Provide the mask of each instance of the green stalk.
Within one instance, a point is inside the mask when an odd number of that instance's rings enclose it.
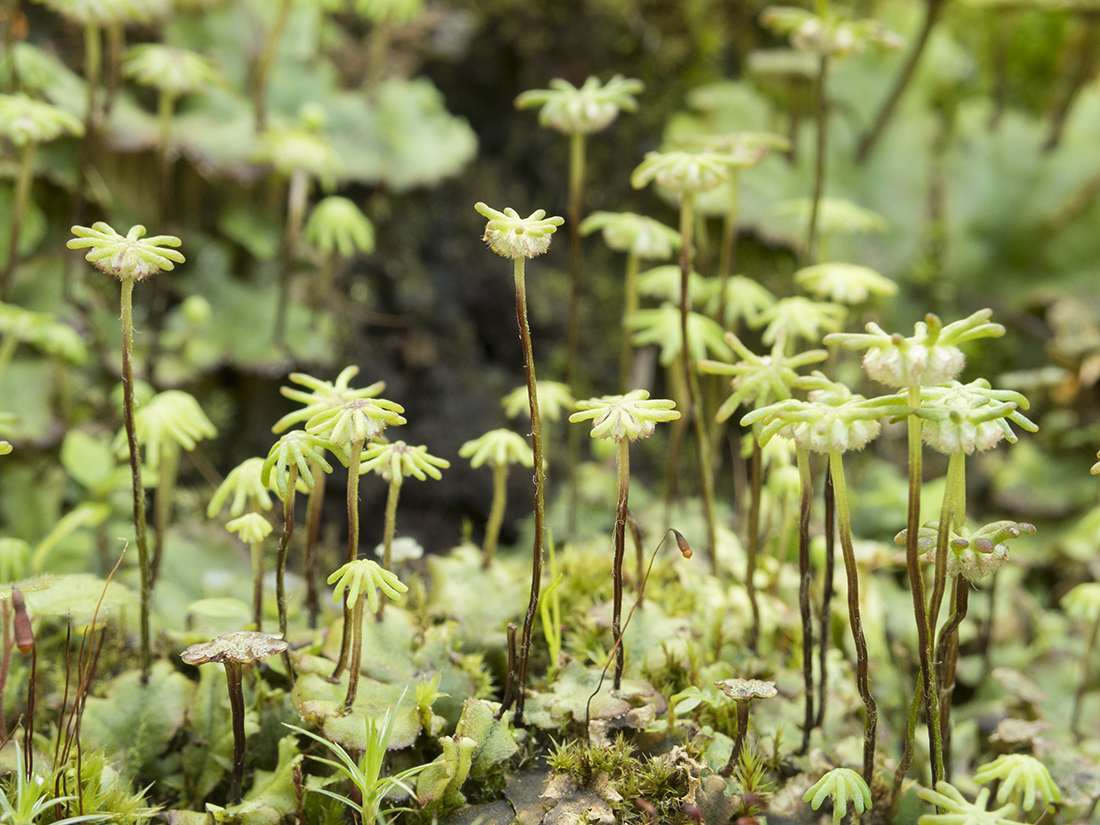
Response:
[[[575,392],[578,386],[577,361],[581,283],[580,271],[581,255],[581,239],[579,231],[583,212],[586,137],[583,132],[575,132],[570,135],[569,190],[569,210],[568,219],[570,234],[569,256],[570,288],[566,338],[566,355],[563,373],[563,381]],[[580,448],[580,434],[577,428],[567,428],[567,463],[566,474],[569,493],[569,536],[575,538],[577,534],[578,491],[576,472]]]
[[[280,266],[276,315],[273,338],[275,342],[281,344],[285,342],[285,331],[290,289],[291,273],[308,203],[309,187],[309,175],[304,169],[296,168],[290,177],[287,200],[287,213],[280,259]]]
[[[351,648],[348,689],[343,706],[345,714],[349,713],[356,698],[361,666],[363,625],[363,617],[365,596],[360,593],[351,612],[351,620],[353,624],[352,644]]]
[[[637,292],[637,277],[640,267],[640,258],[636,253],[630,252],[627,257],[624,283],[625,305],[622,326],[622,333],[623,337],[620,360],[620,378],[622,393],[628,392],[631,384],[631,376],[633,349],[631,339],[629,322],[639,309],[639,300]]]
[[[818,223],[820,202],[823,194],[825,174],[827,121],[826,81],[828,69],[828,57],[824,54],[820,58],[816,87],[817,104],[816,115],[816,145],[815,168],[811,209],[805,251],[806,263],[812,263],[817,260],[819,231]]]
[[[848,585],[848,612],[856,650],[857,666],[857,688],[865,707],[866,715],[864,735],[863,778],[870,787],[873,778],[875,743],[875,736],[877,725],[877,706],[870,691],[869,680],[869,657],[860,614],[858,572],[854,553],[849,508],[843,464],[842,454],[835,450],[830,452],[829,458],[839,527],[839,534]]]
[[[252,596],[253,618],[256,631],[262,632],[262,607],[264,562],[262,542],[255,542],[250,544],[250,551],[253,575],[253,591]]]
[[[891,791],[889,807],[885,822],[895,822],[901,802],[904,779],[911,765],[914,753],[919,714],[923,699],[923,690],[919,682],[915,688],[908,716],[906,737],[903,748],[903,754],[894,773]]]
[[[715,574],[719,574],[717,554],[717,532],[714,504],[712,462],[706,429],[698,408],[699,389],[697,377],[692,367],[688,324],[690,311],[689,288],[693,234],[695,195],[691,192],[685,192],[682,198],[680,218],[681,244],[680,257],[681,279],[681,293],[680,300],[682,344],[681,351],[682,369],[686,385],[687,399],[684,417],[692,421],[697,445],[699,469],[707,531],[707,550],[712,569]]]
[[[536,386],[536,376],[527,313],[525,283],[525,258],[519,257],[514,259],[514,273],[517,321],[520,333],[528,388],[534,468],[533,474],[534,490],[534,539],[532,555],[532,577],[529,603],[522,631],[518,659],[518,681],[515,698],[516,706],[513,722],[518,726],[522,724],[527,680],[528,664],[534,622],[537,615],[542,571],[544,504],[544,463],[541,424]]]
[[[7,260],[0,284],[0,301],[9,301],[13,282],[13,278],[18,259],[18,246],[33,178],[33,166],[37,143],[29,140],[22,148],[20,154],[20,164],[15,193],[15,201],[9,233],[9,244]]]
[[[124,397],[124,422],[127,438],[131,471],[133,516],[139,559],[141,587],[140,599],[141,669],[142,685],[148,682],[151,665],[150,645],[149,609],[152,587],[152,582],[146,530],[145,496],[141,478],[140,451],[135,428],[132,354],[133,340],[133,325],[132,302],[134,283],[133,277],[125,277],[122,281],[121,304],[122,350],[122,377]]]
[[[388,492],[384,528],[382,566],[387,570],[392,570],[392,545],[395,534],[397,507],[402,485],[402,477],[399,473],[394,475],[390,482]],[[386,600],[381,600],[376,616],[380,620],[384,614]]]
[[[167,221],[172,192],[171,174],[172,166],[169,154],[169,147],[176,96],[162,89],[158,96],[158,171],[160,203],[160,217],[162,222]]]
[[[288,631],[288,620],[285,587],[285,571],[290,540],[295,530],[295,514],[296,488],[299,470],[296,464],[291,464],[288,469],[286,493],[283,510],[284,518],[284,528],[279,545],[276,566],[276,587],[279,627],[283,640],[287,639]],[[293,678],[293,670],[288,649],[283,651],[283,660],[289,677]]]
[[[349,529],[346,563],[354,562],[358,556],[359,534],[359,501],[358,494],[359,472],[363,443],[359,441],[353,441],[350,446],[348,466],[347,497],[346,504]],[[346,667],[351,639],[349,631],[349,625],[352,619],[352,606],[348,604],[345,591],[343,611],[344,617],[341,646],[336,668],[333,670],[332,678],[338,678]]]
[[[506,506],[508,470],[508,464],[494,464],[492,468],[494,493],[483,544],[483,556],[482,569],[488,569],[497,546]]]
[[[956,675],[959,652],[959,640],[958,629],[967,615],[970,583],[957,574],[953,578],[953,613],[941,632],[936,647],[940,665],[939,683],[940,687],[940,729],[945,769],[944,781],[951,781],[951,760],[950,755],[951,737],[950,716],[956,679]]]
[[[800,753],[808,752],[811,734],[815,720],[813,694],[813,633],[810,603],[810,526],[812,495],[812,482],[808,449],[798,446],[796,450],[796,458],[801,484],[801,501],[799,527],[799,571],[800,575],[799,600],[802,628],[802,651],[805,703],[802,743]]]
[[[946,587],[946,574],[947,558],[951,528],[962,523],[965,517],[965,453],[960,451],[950,455],[937,537],[933,590],[929,605],[929,626],[933,631],[938,624],[938,617]],[[935,659],[942,664],[943,659],[937,646]]]
[[[913,603],[918,639],[918,649],[921,671],[921,681],[933,767],[933,786],[943,778],[943,763],[939,721],[939,703],[934,682],[932,636],[925,599],[925,586],[919,560],[920,497],[922,474],[921,420],[914,414],[909,414],[907,424],[909,473],[906,544],[906,565]],[[915,410],[921,406],[920,386],[913,384],[908,389],[908,404]]]
[[[719,264],[720,288],[717,320],[724,328],[728,294],[728,284],[736,263],[736,258],[738,231],[737,226],[739,214],[739,171],[733,167],[730,172],[730,197],[724,222]]]
[[[265,41],[263,50],[257,62],[252,88],[254,119],[254,129],[257,134],[263,131],[266,125],[266,97],[267,87],[290,11],[292,0],[280,0],[272,26]]]
[[[625,661],[625,653],[621,635],[621,620],[623,589],[623,565],[625,550],[625,529],[628,516],[629,472],[629,438],[623,438],[618,442],[617,459],[618,488],[616,522],[614,527],[613,602],[612,633],[616,643],[616,663],[613,690],[620,690]]]

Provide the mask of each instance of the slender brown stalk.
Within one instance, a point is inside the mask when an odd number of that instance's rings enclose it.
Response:
[[[505,685],[500,708],[495,717],[499,719],[509,710],[514,698],[514,686],[517,679],[516,642],[517,625],[510,622],[507,626],[507,671]]]
[[[954,607],[952,615],[941,630],[936,648],[940,671],[938,681],[940,692],[940,715],[941,735],[944,764],[944,780],[951,782],[951,735],[950,716],[956,682],[956,674],[959,652],[959,627],[967,615],[970,583],[956,574],[953,580],[953,597]]]
[[[226,658],[224,665],[229,693],[234,747],[229,798],[230,804],[239,804],[241,800],[245,757],[245,714],[242,681],[242,664]]]
[[[625,651],[622,642],[620,625],[623,593],[623,564],[625,552],[625,534],[627,519],[629,487],[629,438],[623,438],[618,442],[617,461],[618,489],[616,522],[614,527],[613,602],[612,633],[617,645],[615,673],[613,684],[614,691],[620,690],[625,662]]]
[[[516,311],[523,352],[528,391],[532,432],[534,499],[534,535],[532,555],[532,577],[529,603],[523,627],[518,655],[518,683],[516,687],[514,725],[522,725],[532,632],[537,613],[541,583],[543,555],[544,507],[544,457],[533,352],[527,315],[525,283],[525,259],[517,256],[514,260],[514,277],[516,293]]]
[[[826,475],[824,493],[825,550],[822,598],[819,611],[819,624],[821,637],[819,644],[819,671],[818,704],[816,722],[817,727],[823,726],[827,699],[827,655],[831,633],[831,604],[834,592],[835,542],[836,537],[835,492],[831,468]]]
[[[356,698],[361,666],[364,609],[363,608],[365,598],[361,593],[356,600],[352,612],[353,631],[350,657],[348,690],[344,700],[343,709],[345,714],[349,713]]]
[[[809,552],[812,485],[808,451],[802,447],[797,447],[797,462],[801,483],[801,499],[799,529],[799,571],[800,577],[799,602],[802,625],[802,651],[805,703],[802,744],[799,752],[805,754],[809,748],[811,732],[815,722],[813,686],[813,633],[810,600],[811,573]]]
[[[280,634],[285,641],[288,634],[288,622],[285,586],[285,572],[290,541],[295,529],[295,513],[296,487],[298,479],[298,466],[292,463],[288,468],[286,494],[284,505],[284,528],[279,545],[276,564],[276,591]],[[282,654],[288,676],[293,680],[294,674],[288,647]]]

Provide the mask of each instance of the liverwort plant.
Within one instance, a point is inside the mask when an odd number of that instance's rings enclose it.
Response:
[[[147,682],[151,664],[150,650],[149,603],[152,587],[151,568],[146,535],[145,497],[141,479],[140,452],[135,422],[132,356],[133,336],[133,321],[132,300],[134,284],[158,272],[173,270],[176,263],[184,263],[184,256],[173,248],[181,245],[178,237],[163,235],[144,238],[145,226],[134,225],[125,237],[120,235],[105,222],[97,222],[91,227],[73,226],[71,230],[76,237],[66,243],[70,249],[90,248],[85,257],[95,267],[118,278],[122,283],[121,302],[123,412],[131,465],[133,513],[141,576],[141,618],[142,682]]]
[[[34,163],[37,147],[40,143],[52,141],[66,134],[81,136],[85,130],[79,119],[71,113],[45,102],[33,99],[25,94],[0,94],[0,136],[8,140],[19,152],[19,163],[8,237],[7,257],[0,280],[0,301],[9,301],[14,273],[18,259],[21,232],[28,206],[34,175]]]
[[[826,360],[827,354],[824,350],[810,350],[794,356],[786,356],[786,329],[779,329],[773,348],[768,356],[759,356],[748,349],[734,333],[726,332],[725,340],[741,360],[732,364],[707,360],[697,361],[697,368],[705,373],[733,376],[731,383],[734,392],[718,409],[715,420],[722,424],[742,405],[747,403],[758,409],[774,402],[791,398],[791,386],[798,376],[797,370],[804,366]],[[756,651],[760,629],[760,614],[755,584],[760,538],[760,511],[763,483],[762,445],[754,437],[750,468],[750,498],[747,531],[747,550],[745,584],[752,612],[752,625],[748,641],[749,648]]]
[[[440,470],[450,467],[450,461],[429,454],[425,446],[412,446],[401,440],[390,443],[373,443],[363,453],[360,474],[373,471],[389,483],[385,518],[382,565],[387,571],[392,569],[391,554],[396,525],[397,506],[404,478],[412,477],[422,481],[430,477],[438,481],[441,477]]]
[[[250,663],[266,659],[287,649],[288,644],[275,635],[252,631],[237,631],[219,637],[210,642],[191,645],[180,654],[184,662],[196,666],[208,663],[221,663],[224,667],[228,685],[233,730],[234,750],[229,798],[232,804],[240,803],[245,759],[245,714],[242,684],[243,667]]]
[[[607,128],[618,116],[621,111],[634,112],[637,108],[636,96],[645,89],[642,81],[615,75],[603,86],[598,78],[591,75],[579,89],[564,79],[550,80],[550,89],[526,91],[517,97],[515,104],[518,109],[540,107],[539,124],[570,135],[569,188],[569,202],[568,217],[570,233],[569,269],[570,273],[570,292],[566,339],[565,383],[576,387],[575,363],[578,343],[581,282],[580,277],[580,244],[585,174],[585,152],[587,135]]]
[[[305,390],[285,386],[280,388],[281,395],[303,404],[302,408],[287,414],[277,421],[271,430],[277,434],[282,433],[293,424],[306,422],[319,413],[358,398],[369,398],[377,396],[385,389],[385,382],[376,382],[364,388],[354,389],[348,385],[360,369],[355,365],[344,368],[332,383],[303,373],[292,373],[288,376],[291,381],[302,386]],[[306,599],[310,627],[316,627],[320,611],[317,583],[316,549],[328,472],[318,462],[310,461],[309,465],[312,478],[307,506],[306,541],[303,562],[306,585]]]
[[[349,259],[357,253],[369,253],[375,250],[375,236],[373,224],[353,201],[336,195],[323,198],[313,208],[303,230],[303,240],[321,254],[321,265],[312,292],[313,308],[317,308],[326,304],[330,296],[337,257]]]
[[[755,699],[767,699],[775,697],[778,692],[774,682],[755,679],[732,678],[716,682],[716,686],[721,688],[726,697],[734,701],[736,705],[737,731],[730,757],[726,764],[719,772],[720,776],[727,777],[732,775],[735,768],[739,763],[747,736],[750,708]]]
[[[857,818],[872,807],[872,798],[869,786],[860,774],[848,768],[834,768],[822,776],[820,780],[808,789],[802,799],[809,803],[816,812],[827,798],[831,799],[833,808],[832,825],[841,825],[851,802]]]
[[[527,380],[528,400],[532,429],[531,438],[534,468],[534,536],[531,591],[520,644],[517,674],[515,724],[522,724],[531,638],[538,607],[543,551],[544,493],[545,477],[541,425],[533,352],[527,315],[525,280],[525,260],[547,252],[553,234],[564,221],[561,217],[545,218],[545,210],[537,210],[527,218],[521,218],[514,209],[506,208],[502,213],[480,202],[474,208],[488,220],[483,238],[497,255],[512,259],[516,298],[516,310]]]
[[[734,161],[730,156],[711,152],[696,153],[676,151],[662,153],[650,152],[631,175],[631,185],[638,190],[652,182],[676,194],[680,201],[680,258],[681,280],[680,306],[681,324],[681,363],[687,394],[684,413],[694,424],[700,477],[707,528],[708,553],[712,568],[717,574],[717,522],[714,505],[712,459],[705,425],[698,409],[699,398],[698,379],[692,367],[689,316],[689,281],[692,265],[696,196],[729,181]]]
[[[993,761],[980,767],[973,776],[974,781],[982,784],[993,781],[999,781],[996,797],[998,803],[1015,802],[1026,812],[1030,812],[1039,799],[1045,808],[1062,801],[1062,792],[1044,764],[1034,757],[1026,754],[1005,754]]]
[[[459,456],[470,460],[471,467],[475,469],[487,463],[493,471],[493,497],[482,547],[483,560],[482,567],[488,570],[497,545],[505,511],[507,496],[507,479],[510,465],[517,464],[531,468],[534,462],[533,450],[524,439],[512,430],[500,428],[489,431],[478,438],[464,443],[459,450]]]
[[[906,562],[917,630],[921,677],[921,692],[926,712],[935,783],[944,777],[944,769],[939,720],[939,704],[933,669],[933,642],[923,576],[919,564],[920,497],[922,474],[922,420],[919,414],[922,401],[921,388],[938,386],[953,379],[962,369],[965,358],[959,346],[968,341],[986,337],[999,337],[1006,332],[1002,325],[988,322],[993,311],[984,308],[966,318],[944,326],[937,316],[930,314],[914,326],[914,334],[907,338],[898,333],[890,334],[873,322],[867,325],[867,333],[832,333],[823,340],[828,345],[839,345],[848,349],[867,349],[862,365],[868,376],[879,382],[905,391],[904,402],[910,409],[907,420],[909,478],[906,529]],[[915,731],[918,702],[914,701],[910,722],[910,741]],[[905,775],[899,764],[899,775]],[[901,780],[896,777],[895,788]]]
[[[217,430],[191,394],[178,390],[168,390],[152,397],[135,411],[134,420],[138,443],[145,447],[146,466],[156,475],[156,491],[154,495],[154,545],[151,560],[151,586],[155,586],[161,562],[172,505],[175,498],[181,448],[189,452],[195,449],[199,441],[217,436]],[[113,447],[121,459],[126,457],[127,445],[125,432],[119,432]]]
[[[630,378],[632,348],[629,332],[629,321],[639,309],[637,280],[641,259],[666,260],[671,257],[680,244],[680,234],[657,220],[630,212],[616,213],[600,211],[590,215],[580,224],[580,233],[584,236],[599,229],[607,246],[616,251],[625,252],[627,256],[624,285],[623,337],[620,366],[620,380],[625,390]]]
[[[799,567],[802,581],[800,600],[803,622],[803,651],[807,698],[803,745],[808,745],[808,729],[813,725],[812,698],[812,630],[809,619],[809,566],[808,549],[809,501],[812,490],[809,457],[810,451],[826,453],[834,486],[837,516],[848,587],[848,608],[857,662],[857,688],[865,708],[863,778],[869,785],[873,776],[877,706],[870,690],[870,664],[860,611],[858,570],[855,559],[842,455],[845,451],[861,449],[880,433],[882,417],[906,413],[907,407],[894,395],[869,400],[851,393],[845,386],[831,382],[819,372],[810,378],[796,380],[793,385],[811,389],[807,401],[787,400],[756,410],[742,418],[742,425],[763,424],[757,439],[764,445],[776,434],[793,440],[797,447],[797,461],[802,484]],[[822,629],[823,638],[828,629]]]
[[[365,600],[373,613],[377,614],[382,609],[379,591],[395,601],[408,589],[393,572],[385,569],[373,560],[357,559],[346,564],[329,576],[328,583],[335,584],[333,601],[338,604],[343,596],[345,606],[351,605],[352,642],[350,654],[348,690],[343,705],[344,713],[349,713],[356,697],[361,665],[363,626],[363,606]]]
[[[652,435],[658,422],[672,421],[680,417],[673,401],[664,399],[650,399],[646,390],[634,390],[624,395],[602,397],[576,403],[579,411],[570,416],[570,422],[592,420],[591,437],[614,440],[617,445],[617,464],[618,494],[614,538],[613,580],[614,584],[612,632],[617,645],[614,690],[620,690],[625,660],[625,654],[620,629],[623,589],[623,561],[625,553],[625,533],[628,514],[629,474],[629,446],[632,441]]]
[[[313,467],[317,468],[325,474],[332,472],[332,467],[325,458],[324,451],[329,445],[322,439],[303,430],[293,430],[283,435],[272,447],[262,465],[260,479],[263,486],[273,486],[283,505],[284,528],[280,541],[276,565],[276,588],[280,633],[286,638],[288,624],[285,588],[285,571],[290,539],[295,531],[295,499],[299,487],[312,491],[315,485]],[[283,659],[290,673],[289,654]]]
[[[264,560],[262,541],[272,532],[272,526],[268,519],[258,513],[251,512],[232,520],[225,525],[228,532],[235,533],[249,547],[252,564],[253,582],[252,604],[254,629],[262,632]]]
[[[407,422],[401,415],[405,410],[400,405],[382,398],[355,398],[339,406],[319,412],[306,422],[306,429],[309,434],[321,437],[334,451],[348,467],[347,495],[348,536],[347,559],[349,564],[357,559],[359,540],[359,503],[358,490],[362,452],[366,444],[379,436],[387,425],[401,425]],[[347,663],[349,636],[349,623],[352,605],[345,603],[342,642],[338,661],[333,676],[338,677]]]

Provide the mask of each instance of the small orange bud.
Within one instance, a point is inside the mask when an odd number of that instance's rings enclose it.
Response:
[[[693,552],[684,536],[678,531],[672,528],[679,550],[684,558],[689,559],[693,556]]]

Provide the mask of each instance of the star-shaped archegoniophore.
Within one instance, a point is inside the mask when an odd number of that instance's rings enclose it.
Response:
[[[840,767],[829,771],[816,783],[807,790],[803,797],[804,801],[809,802],[813,810],[817,811],[828,797],[832,800],[834,811],[834,822],[841,822],[847,813],[849,800],[857,817],[872,807],[871,791],[861,775],[852,769]]]
[[[320,132],[321,123],[306,123],[292,128],[269,127],[259,136],[256,160],[270,163],[279,174],[289,177],[298,171],[303,171],[312,178],[318,179],[327,190],[335,185],[336,176],[342,167],[340,157]]]
[[[381,604],[379,590],[394,601],[408,589],[393,572],[385,569],[375,561],[367,559],[358,559],[342,566],[328,577],[327,582],[335,585],[333,601],[339,605],[346,589],[347,593],[347,603],[352,606],[361,594],[365,595],[370,610],[376,614]]]
[[[947,576],[960,575],[970,581],[976,581],[996,572],[1008,561],[1008,541],[1023,535],[1034,535],[1037,529],[1031,523],[1004,520],[989,523],[974,531],[965,528],[949,531],[946,571]],[[939,521],[926,522],[919,530],[917,544],[919,551],[924,552],[926,560],[931,563],[935,562]],[[907,530],[903,530],[894,537],[895,544],[906,546]]]
[[[183,95],[201,91],[219,81],[219,76],[212,63],[197,53],[186,49],[153,43],[134,46],[127,50],[123,70],[125,75],[143,85],[152,87],[175,98]]]
[[[1011,803],[995,810],[987,810],[990,793],[989,788],[983,788],[973,803],[968,802],[958,789],[949,783],[941,780],[937,784],[936,789],[920,788],[917,793],[920,798],[935,805],[941,813],[921,815],[917,825],[1021,825],[1014,817],[1016,806]]]
[[[274,487],[281,500],[285,501],[289,490],[290,467],[295,467],[297,471],[297,481],[295,489],[302,485],[305,490],[312,490],[314,483],[310,462],[316,463],[327,473],[332,473],[332,467],[325,458],[324,451],[334,447],[320,437],[301,430],[293,430],[283,435],[272,447],[262,467],[261,474],[261,482],[266,487]]]
[[[775,304],[777,299],[770,291],[753,279],[735,274],[728,279],[725,290],[726,295],[724,319],[720,319],[727,328],[735,327],[742,320],[754,328],[761,325],[759,318],[764,311]],[[720,279],[713,286],[706,305],[706,312],[712,316],[720,310],[722,294],[722,287]]]
[[[576,402],[579,411],[570,416],[570,422],[593,420],[591,436],[595,438],[606,438],[621,442],[625,439],[634,440],[652,435],[656,423],[680,419],[680,413],[674,409],[675,402],[667,399],[649,399],[649,392],[638,389],[623,395],[607,396]]]
[[[399,485],[403,478],[410,476],[422,481],[429,477],[438,480],[442,477],[440,470],[450,467],[449,461],[429,454],[425,446],[411,446],[400,440],[390,443],[374,443],[364,450],[359,471],[361,475],[372,470],[387,481],[395,481]]]
[[[951,381],[961,370],[966,361],[959,345],[972,339],[1003,336],[1006,330],[1002,325],[988,322],[993,310],[982,309],[965,318],[944,326],[937,316],[929,313],[924,320],[915,324],[913,336],[907,338],[898,333],[889,334],[874,322],[867,324],[867,333],[834,333],[826,336],[824,343],[855,350],[867,349],[862,365],[870,378],[890,386],[906,388],[913,386],[931,387]]]
[[[303,234],[305,241],[324,255],[337,253],[344,258],[350,258],[357,253],[371,253],[375,247],[375,237],[373,225],[354,202],[342,196],[328,196],[315,205],[304,227]]]
[[[761,23],[775,33],[788,36],[795,49],[824,57],[842,58],[862,53],[868,43],[891,49],[900,49],[905,41],[881,23],[872,19],[848,20],[844,9],[837,9],[830,3],[818,3],[817,7],[819,14],[798,7],[788,6],[773,6],[766,8],[761,16]]]
[[[1061,801],[1062,797],[1061,791],[1044,764],[1035,757],[1024,754],[1006,754],[987,764],[980,767],[974,774],[974,781],[982,784],[996,780],[1001,781],[996,796],[997,801],[1001,803],[1017,801],[1025,811],[1031,811],[1038,799],[1045,807]]]
[[[748,403],[755,407],[763,406],[773,401],[790,399],[792,383],[799,377],[796,370],[807,365],[823,361],[828,357],[825,350],[809,350],[793,356],[786,356],[786,329],[780,331],[769,355],[759,356],[748,349],[733,332],[725,333],[725,340],[742,360],[732,364],[708,360],[699,361],[697,367],[704,373],[734,376],[731,381],[734,392],[718,409],[716,416],[717,422],[724,422],[743,404]]]
[[[168,390],[158,394],[137,408],[134,415],[134,423],[138,441],[146,450],[145,458],[150,468],[156,469],[160,466],[162,454],[166,451],[181,448],[187,451],[193,450],[200,440],[215,438],[217,431],[194,397],[184,391]],[[122,430],[115,439],[115,449],[123,455],[127,454],[126,432]]]
[[[472,468],[476,469],[487,463],[494,467],[517,463],[527,467],[533,467],[534,461],[533,450],[523,437],[511,430],[501,428],[492,430],[477,438],[466,442],[459,448],[459,456],[469,459]]]
[[[794,274],[795,281],[804,287],[819,301],[828,301],[852,306],[866,303],[871,296],[891,296],[897,294],[897,285],[892,281],[871,268],[854,264],[834,262],[826,262],[800,269]]]
[[[949,455],[959,452],[968,454],[989,449],[1004,439],[1014,444],[1018,439],[1007,422],[1011,421],[1029,432],[1036,432],[1039,428],[1018,410],[1029,408],[1029,402],[1021,393],[1005,390],[993,390],[987,380],[977,379],[967,385],[954,381],[947,385],[921,389],[921,406],[917,414],[925,421],[922,431],[924,441],[938,451]]]
[[[541,419],[552,421],[559,421],[563,412],[572,410],[576,403],[567,384],[549,380],[537,380],[536,385],[536,392]],[[527,385],[524,384],[511,392],[501,400],[506,418],[513,419],[523,415],[530,419],[530,405]]]
[[[81,137],[84,132],[83,124],[77,117],[69,112],[45,102],[34,99],[23,93],[0,94],[0,134],[17,147],[22,147],[28,144],[52,141],[66,134]]]
[[[637,347],[655,344],[660,347],[659,361],[665,368],[676,362],[682,349],[682,318],[679,308],[667,303],[657,308],[637,311],[627,321],[627,326],[633,331],[632,342]],[[690,312],[688,318],[688,333],[691,350],[690,355],[693,362],[705,359],[709,355],[727,359],[733,355],[724,338],[722,327],[712,319],[700,313]]]
[[[600,211],[590,214],[580,225],[580,235],[587,235],[598,230],[602,232],[603,239],[610,249],[635,255],[641,259],[668,260],[680,246],[681,237],[679,232],[655,219],[630,212],[618,213]]]
[[[334,382],[325,381],[303,373],[293,373],[289,375],[290,380],[307,388],[309,392],[286,386],[280,388],[281,395],[305,405],[303,409],[284,415],[272,428],[273,433],[280,433],[290,426],[297,423],[307,421],[322,412],[342,405],[355,399],[377,397],[385,388],[385,383],[380,381],[363,388],[353,389],[349,387],[349,381],[359,373],[358,366],[349,366],[341,371]]]
[[[851,394],[845,389],[832,390],[820,388],[813,400],[805,401],[789,399],[755,410],[741,418],[742,426],[763,425],[757,438],[763,447],[776,433],[792,440],[800,447],[814,452],[839,453],[861,449],[881,432],[881,419],[908,413],[909,407],[891,395],[868,400],[861,395]]]
[[[399,404],[380,398],[355,398],[338,407],[320,412],[306,422],[306,431],[326,439],[328,443],[345,449],[353,443],[364,444],[379,436],[387,425],[401,425],[407,422],[400,414],[405,410]]]
[[[759,313],[754,322],[755,326],[766,326],[761,340],[766,344],[772,344],[777,340],[780,329],[786,329],[790,340],[800,338],[813,344],[821,340],[823,334],[839,330],[843,325],[847,310],[843,305],[827,302],[814,301],[802,296],[793,296],[779,300]]]
[[[236,517],[242,515],[247,505],[268,511],[273,507],[269,489],[262,479],[264,459],[257,457],[247,459],[228,473],[213,495],[206,512],[208,518],[214,518],[232,493],[233,498],[230,508],[231,516]]]
[[[726,155],[714,152],[671,151],[667,152],[649,152],[641,164],[634,169],[630,180],[633,188],[640,189],[652,182],[663,188],[679,194],[707,192],[730,180],[731,170],[738,165],[733,159]]]
[[[262,541],[272,532],[273,528],[270,522],[259,513],[251,512],[230,521],[225,525],[227,531],[237,534],[241,541],[250,545],[256,544]]]
[[[514,209],[507,207],[501,213],[479,201],[475,206],[476,211],[488,220],[483,237],[491,249],[499,255],[513,260],[521,258],[531,258],[546,252],[551,242],[551,237],[559,226],[564,223],[564,219],[560,217],[545,218],[545,210],[538,209],[526,218],[521,218]]]
[[[174,236],[162,235],[145,238],[146,228],[141,225],[134,225],[126,236],[122,236],[106,223],[99,221],[91,227],[74,226],[70,229],[76,237],[66,242],[69,249],[91,248],[84,257],[97,268],[122,280],[131,278],[135,281],[140,281],[158,272],[173,270],[176,263],[184,263],[185,257],[173,248],[181,245],[180,239]]]
[[[634,112],[638,106],[635,96],[645,89],[642,81],[616,74],[604,85],[596,76],[589,76],[581,87],[576,87],[564,79],[554,79],[549,82],[550,89],[529,90],[519,95],[515,102],[516,108],[522,109],[541,107],[538,118],[540,125],[568,134],[586,134],[602,130],[612,123],[621,111]]]

